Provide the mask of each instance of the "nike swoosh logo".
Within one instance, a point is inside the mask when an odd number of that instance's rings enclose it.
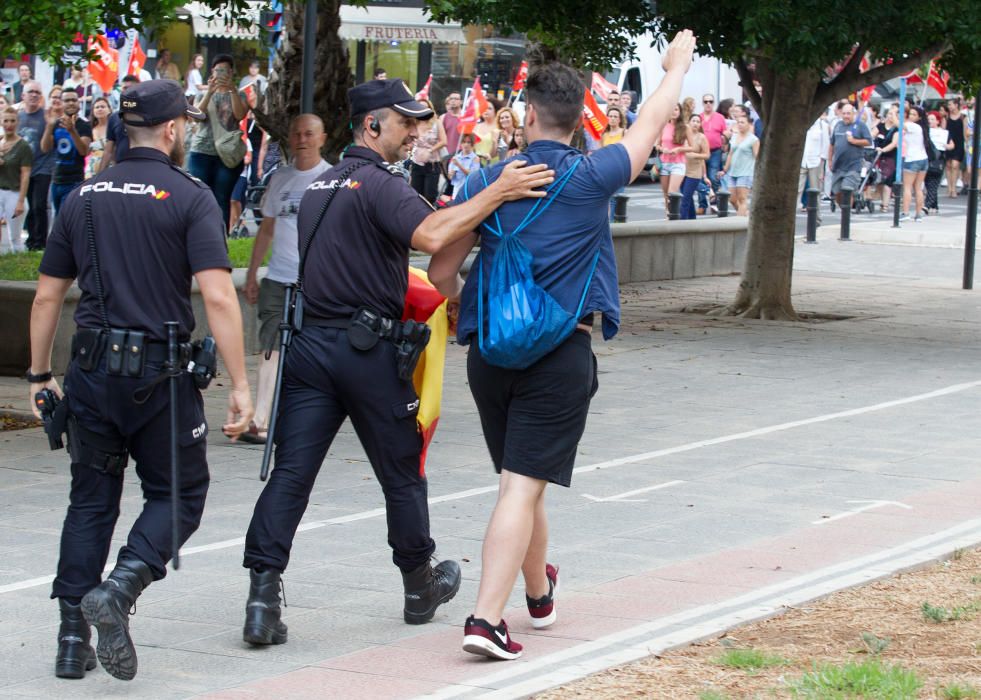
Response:
[[[507,646],[507,637],[506,633],[504,634],[494,629],[494,633],[503,645]]]

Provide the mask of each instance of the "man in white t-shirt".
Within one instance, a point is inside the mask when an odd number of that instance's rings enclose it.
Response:
[[[261,205],[263,219],[257,234],[247,274],[245,297],[250,304],[258,304],[261,349],[265,354],[258,371],[255,419],[247,431],[239,436],[242,441],[260,444],[265,443],[267,427],[270,415],[278,361],[279,337],[278,327],[281,319],[286,286],[296,282],[299,262],[297,218],[300,202],[308,186],[330,166],[320,155],[327,135],[321,118],[313,114],[301,114],[291,121],[288,138],[292,165],[281,167],[270,177]],[[256,275],[271,243],[272,253],[265,278],[259,283]]]

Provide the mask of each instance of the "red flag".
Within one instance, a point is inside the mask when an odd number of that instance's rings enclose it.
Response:
[[[583,125],[586,131],[596,140],[601,140],[602,136],[608,125],[608,121],[606,116],[599,108],[590,91],[586,89],[584,98],[583,115]]]
[[[415,99],[418,101],[428,100],[433,76],[434,75],[430,74],[425,84],[421,90],[415,94]]]
[[[611,91],[617,91],[617,86],[607,80],[600,74],[596,72],[593,72],[592,77],[591,90],[597,94],[602,99],[606,101]]]
[[[472,133],[480,117],[487,109],[489,105],[484,94],[478,77],[475,81],[470,97],[460,119],[461,126],[461,134],[467,134]]]
[[[147,57],[140,45],[138,38],[134,40],[129,60],[127,75],[138,76],[144,65]]]
[[[931,62],[927,80],[927,85],[935,90],[941,98],[945,97],[947,90],[947,81],[949,76],[945,70],[942,74],[935,66],[933,62]]]
[[[473,86],[471,98],[475,101],[476,107],[476,113],[479,118],[488,109],[489,104],[483,91],[479,76],[478,78],[476,78]]]
[[[524,89],[527,80],[529,67],[527,61],[522,61],[512,86],[512,92],[516,93]]]
[[[88,49],[96,53],[96,57],[88,63],[88,69],[92,78],[106,94],[111,91],[118,77],[119,70],[118,65],[118,51],[110,46],[107,38],[103,35],[97,35],[89,38]]]

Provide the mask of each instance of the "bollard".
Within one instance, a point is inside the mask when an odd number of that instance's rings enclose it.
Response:
[[[902,194],[902,185],[898,183],[893,183],[892,188],[893,224],[892,228],[900,228],[900,222]]]
[[[683,197],[680,192],[670,192],[668,195],[669,199],[668,206],[668,220],[680,220],[680,208]]]
[[[718,211],[717,216],[720,218],[727,218],[728,213],[730,194],[729,190],[719,190],[716,194],[716,204]]]
[[[842,187],[840,192],[841,196],[841,227],[839,241],[850,241],[850,221],[852,210],[852,204],[853,190],[846,187]]]
[[[617,194],[613,196],[614,205],[613,222],[616,223],[625,223],[627,220],[627,205],[629,200],[628,196],[621,194]]]
[[[819,204],[819,199],[820,191],[811,187],[806,192],[807,225],[806,234],[806,243],[816,243],[816,232],[818,224]]]

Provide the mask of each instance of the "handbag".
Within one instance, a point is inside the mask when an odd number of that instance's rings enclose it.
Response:
[[[224,165],[229,168],[234,168],[238,166],[243,162],[247,148],[242,136],[242,132],[237,130],[233,131],[227,131],[222,128],[215,129],[213,126],[215,148],[219,157]]]

